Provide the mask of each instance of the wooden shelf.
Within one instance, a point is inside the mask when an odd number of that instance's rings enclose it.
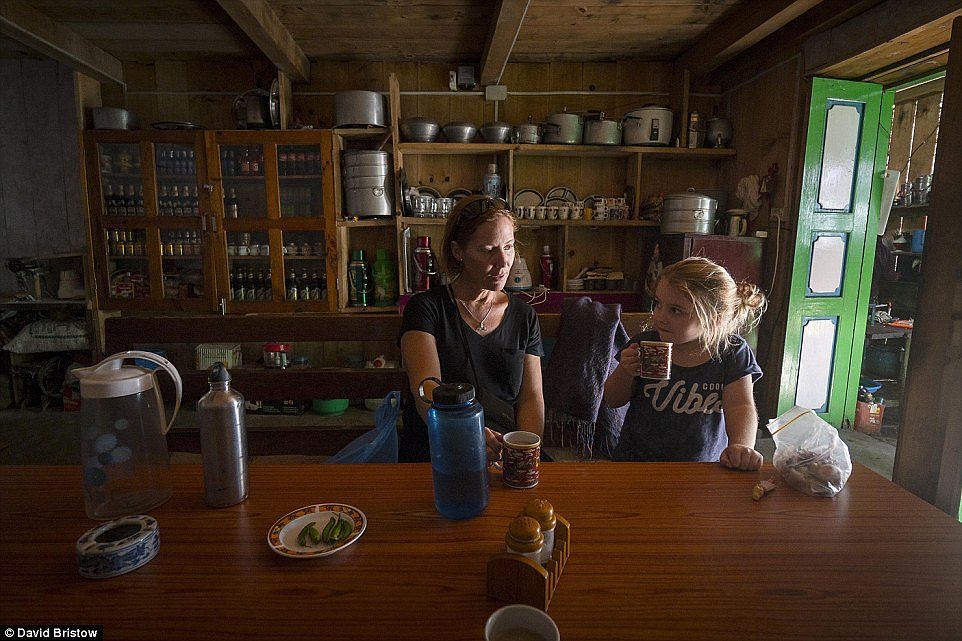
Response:
[[[388,217],[384,217],[354,220],[340,218],[336,221],[338,227],[350,227],[354,228],[361,227],[393,227],[395,218],[393,215]]]

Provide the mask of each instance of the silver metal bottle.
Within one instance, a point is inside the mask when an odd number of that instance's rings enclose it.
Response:
[[[244,399],[241,394],[230,389],[231,375],[222,362],[216,362],[211,368],[209,379],[210,389],[197,403],[197,407],[205,489],[205,502],[212,507],[226,507],[244,501],[248,495],[247,450],[244,405]]]

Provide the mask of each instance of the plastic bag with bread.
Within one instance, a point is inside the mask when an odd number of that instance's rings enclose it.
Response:
[[[773,461],[775,468],[790,487],[814,496],[832,497],[842,490],[852,471],[852,463],[847,445],[841,440],[836,429],[820,418],[810,409],[796,406],[768,423],[767,428],[772,435],[776,446]]]

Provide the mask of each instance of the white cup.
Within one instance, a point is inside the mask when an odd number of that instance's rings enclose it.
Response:
[[[569,205],[562,205],[558,207],[558,219],[562,220],[566,220],[569,218],[571,209]]]
[[[552,220],[558,220],[559,216],[559,206],[548,206],[547,211],[547,219]]]
[[[238,245],[236,251],[238,256],[245,256],[250,254],[250,247],[246,245]]]
[[[511,604],[497,610],[488,617],[484,630],[486,641],[510,641],[518,639],[544,641],[560,641],[560,634],[556,625],[550,616],[540,609],[521,604]]]
[[[535,218],[541,220],[545,220],[547,216],[547,211],[549,207],[542,205],[535,207]]]

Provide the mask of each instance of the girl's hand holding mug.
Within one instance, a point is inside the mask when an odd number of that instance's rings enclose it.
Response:
[[[484,430],[487,458],[490,463],[500,461],[502,456],[503,442],[503,436],[499,433],[494,431],[485,426]]]

